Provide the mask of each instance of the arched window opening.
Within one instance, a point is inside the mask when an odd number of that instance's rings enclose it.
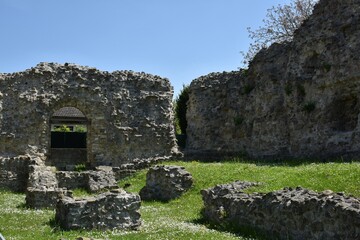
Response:
[[[59,169],[64,170],[71,170],[78,165],[87,164],[87,144],[88,124],[88,120],[84,114],[78,109],[74,107],[63,107],[55,112],[52,116],[50,120],[51,139],[50,144],[50,153],[49,164],[55,166]]]
[[[60,109],[54,113],[51,119],[51,148],[86,148],[87,126],[87,120],[85,116],[81,111],[76,108],[72,107],[65,107]]]

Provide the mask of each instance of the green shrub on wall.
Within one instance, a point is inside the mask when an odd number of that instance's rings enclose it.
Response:
[[[293,91],[292,86],[292,85],[288,83],[288,84],[285,85],[285,92],[287,96],[288,94],[288,96],[292,94]]]
[[[239,126],[244,122],[244,118],[240,116],[235,116],[237,117],[234,117],[233,121],[234,119],[234,122],[235,126]]]
[[[78,172],[81,172],[86,170],[86,168],[85,164],[79,164],[75,165],[75,166],[74,170]]]
[[[315,110],[316,106],[316,103],[312,101],[310,101],[306,103],[303,107],[303,111],[307,112],[308,113],[309,113]]]

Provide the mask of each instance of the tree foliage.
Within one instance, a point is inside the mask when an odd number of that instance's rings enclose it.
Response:
[[[252,30],[249,26],[248,30],[249,36],[253,41],[250,45],[249,49],[246,53],[242,52],[244,59],[244,64],[246,64],[253,59],[253,58],[261,49],[269,47],[273,43],[281,43],[287,41],[291,41],[293,38],[295,30],[299,28],[301,25],[312,13],[314,6],[319,0],[292,0],[289,4],[274,6],[267,10],[267,14],[265,19],[263,20],[264,26],[260,26],[257,30]]]
[[[179,127],[181,135],[182,134],[186,134],[187,122],[186,118],[187,106],[187,102],[189,99],[189,86],[187,85],[183,85],[183,88],[178,96],[175,100],[175,125],[178,124],[177,126]]]
[[[71,132],[71,130],[67,125],[63,124],[63,125],[55,127],[53,131],[56,132]]]

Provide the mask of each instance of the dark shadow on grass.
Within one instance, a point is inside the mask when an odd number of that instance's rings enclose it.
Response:
[[[63,231],[58,223],[56,222],[55,217],[53,218],[51,218],[46,224],[50,226],[51,228],[51,232],[55,233]]]
[[[275,238],[270,238],[265,234],[260,232],[260,231],[250,227],[241,227],[223,223],[224,224],[219,224],[213,223],[209,221],[203,217],[189,221],[189,222],[196,225],[201,225],[205,226],[209,229],[227,233],[231,233],[236,235],[237,237],[241,237],[247,239],[255,239],[262,240],[273,239]]]
[[[24,203],[22,203],[16,206],[17,209],[26,210],[27,209],[31,209],[26,205],[25,201]]]
[[[360,159],[353,158],[349,157],[338,157],[310,158],[312,157],[306,158],[282,158],[268,157],[256,159],[248,157],[246,154],[232,155],[223,155],[216,153],[212,157],[205,157],[212,154],[207,153],[205,156],[189,156],[185,158],[185,161],[196,161],[204,163],[239,163],[254,164],[258,166],[285,166],[294,167],[302,165],[328,163],[359,163]]]
[[[173,200],[168,200],[152,199],[141,199],[141,202],[148,203],[158,203],[167,204],[171,202]]]
[[[224,162],[232,162],[247,163],[254,164],[258,166],[282,166],[295,167],[303,165],[315,164],[332,163],[354,163],[360,162],[359,160],[354,160],[338,158],[334,159],[282,159],[273,159],[269,160],[263,159],[258,160],[246,159],[240,159],[240,160],[235,158]]]

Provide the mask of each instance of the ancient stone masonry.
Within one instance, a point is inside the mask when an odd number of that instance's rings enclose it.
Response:
[[[31,160],[29,156],[16,156],[18,157],[4,158],[0,158],[0,188],[2,188],[14,191],[23,192],[26,188],[29,175],[29,167]]]
[[[156,165],[158,166],[151,167],[148,172],[146,178],[146,186],[140,190],[140,195],[142,200],[153,200],[168,201],[179,197],[191,187],[193,183],[193,179],[191,174],[182,167],[178,166],[164,166]]]
[[[298,29],[292,42],[281,44],[273,44],[269,49],[260,51],[251,63],[248,70],[210,74],[195,80],[191,83],[187,115],[188,124],[187,153],[200,153],[239,154],[246,153],[252,157],[317,157],[360,156],[360,126],[359,122],[360,104],[360,54],[360,0],[320,0],[315,7],[313,15]]]
[[[100,171],[102,170],[94,171],[91,170],[87,171],[78,172],[74,171],[60,171],[56,173],[56,175],[59,187],[64,188],[71,189],[82,188],[90,192],[96,192],[103,189],[110,188],[116,186],[116,182],[114,174],[112,170],[108,171]]]
[[[141,159],[139,159],[135,160],[130,163],[123,164],[118,167],[112,167],[112,169],[115,175],[115,179],[118,181],[127,177],[135,173],[140,170],[148,168],[156,163],[160,162],[164,159],[160,157],[157,158]]]
[[[119,188],[110,192],[103,193],[95,197],[91,197],[77,200],[67,197],[62,198],[57,204],[55,220],[64,230],[79,229],[97,229],[101,230],[114,229],[137,229],[140,227],[141,223],[139,210],[141,202],[139,195],[127,193]]]
[[[29,166],[29,178],[27,181],[27,187],[40,189],[47,188],[57,188],[58,186],[58,181],[56,177],[56,169],[55,167],[47,166],[43,165],[45,164],[37,165],[34,164]]]
[[[29,165],[29,177],[27,182],[26,197],[26,204],[28,207],[40,209],[41,208],[55,208],[57,202],[61,197],[66,196],[71,197],[72,193],[71,190],[81,188],[86,190],[92,194],[101,190],[117,188],[115,177],[111,167],[99,167],[95,170],[91,170],[79,172],[73,171],[56,171],[56,167],[46,166],[45,167],[44,162],[39,161],[38,164]]]
[[[72,197],[72,192],[66,189],[52,187],[48,188],[37,188],[29,187],[26,191],[26,206],[30,208],[38,209],[49,208],[53,209],[55,208],[58,201],[60,199],[65,196],[70,197]]]
[[[277,191],[264,194],[255,193],[249,194],[242,192],[243,187],[241,182],[231,184],[219,185],[210,189],[202,190],[202,195],[205,206],[203,212],[204,217],[210,221],[217,224],[227,224],[237,227],[252,228],[264,234],[270,239],[343,239],[359,239],[360,235],[360,199],[345,196],[343,193],[334,193],[329,190],[319,193],[299,187],[295,189],[287,188]]]
[[[51,123],[54,113],[64,107],[78,108],[85,117],[79,120],[87,126],[86,155],[85,163],[92,166],[103,165],[119,166],[139,159],[166,158],[173,156],[177,151],[172,120],[172,97],[173,91],[168,80],[157,76],[129,71],[116,71],[111,73],[98,70],[94,68],[84,67],[71,64],[41,63],[35,67],[23,72],[8,74],[0,74],[0,155],[10,157],[28,153],[34,149],[41,153],[45,154],[45,161],[50,165],[56,165],[56,159],[62,159],[55,155],[60,149],[51,150]]]

